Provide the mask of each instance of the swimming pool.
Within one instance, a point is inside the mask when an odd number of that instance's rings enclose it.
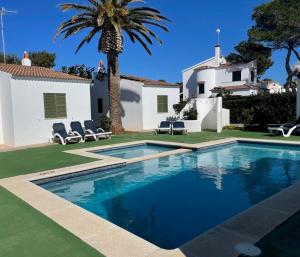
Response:
[[[162,248],[173,249],[178,247],[211,228],[223,222],[229,218],[254,205],[298,181],[300,177],[300,148],[291,146],[260,144],[236,143],[193,152],[144,161],[117,168],[82,176],[39,184],[44,188],[121,227]]]
[[[174,150],[178,149],[177,147],[160,145],[152,144],[147,144],[149,143],[145,144],[142,144],[130,146],[118,147],[114,148],[110,148],[106,150],[102,150],[94,151],[92,152],[95,153],[103,155],[125,159],[129,159],[151,155]]]

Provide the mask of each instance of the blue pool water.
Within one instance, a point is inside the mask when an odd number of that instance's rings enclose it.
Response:
[[[44,188],[92,212],[162,248],[171,249],[178,247],[209,229],[223,222],[227,219],[256,204],[298,181],[300,177],[300,147],[237,143],[229,145],[141,162],[122,167],[58,181],[48,182],[40,185]]]
[[[175,147],[165,146],[150,144],[140,144],[142,145],[137,145],[124,147],[112,148],[114,149],[96,151],[93,153],[97,153],[102,155],[106,155],[119,158],[128,159],[146,156],[149,155],[160,153],[167,151],[175,150],[177,148]]]

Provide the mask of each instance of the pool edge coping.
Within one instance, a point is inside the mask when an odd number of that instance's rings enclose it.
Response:
[[[203,149],[236,142],[247,142],[290,145],[296,145],[300,146],[300,142],[293,141],[265,140],[242,138],[229,138],[219,140],[205,142],[197,144],[184,144],[171,142],[147,140],[112,145],[100,147],[102,149],[106,149],[119,146],[134,145],[145,143],[150,143],[166,145],[180,146],[189,149],[181,149],[129,160],[111,157],[99,158],[95,162],[53,170],[35,173],[8,178],[0,180],[0,185],[54,221],[89,245],[108,257],[120,256],[125,257],[153,257],[157,256],[161,257],[168,256],[201,256],[232,257],[240,255],[232,248],[232,243],[248,241],[246,242],[255,243],[265,236],[275,228],[300,210],[300,205],[290,206],[288,211],[277,208],[286,204],[281,198],[289,197],[298,200],[300,195],[300,181],[267,199],[238,214],[186,243],[181,247],[174,250],[164,250],[96,215],[32,183],[34,181],[64,175],[73,174],[81,171],[137,162],[177,154],[191,151],[191,149]],[[74,154],[85,154],[88,149],[100,148],[98,147],[67,151],[66,152]],[[261,227],[258,225],[266,225],[263,231],[258,231],[256,236],[254,232],[249,232],[250,227]],[[271,216],[273,222],[260,224],[259,217],[265,218]],[[245,218],[253,217],[257,217],[248,224],[243,223]],[[216,247],[215,242],[222,239],[222,247]],[[91,225],[90,232],[86,224]],[[70,223],[70,220],[74,220],[76,224]],[[95,232],[96,227],[98,232]]]

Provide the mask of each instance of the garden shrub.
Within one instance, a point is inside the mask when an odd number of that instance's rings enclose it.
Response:
[[[198,113],[196,108],[192,108],[188,111],[185,111],[183,114],[183,119],[186,120],[197,120],[198,116]]]
[[[101,116],[100,120],[101,128],[106,131],[111,131],[111,122],[110,118],[104,115],[102,116]]]
[[[188,101],[182,101],[177,104],[173,105],[173,108],[176,114],[179,115],[180,113],[186,105]]]
[[[240,97],[228,97],[223,99],[223,107],[230,110],[230,115],[231,123],[240,123],[251,126],[255,125],[260,127],[264,129],[270,124],[279,124],[283,123],[294,122],[296,117],[296,93],[284,93],[282,94],[267,94],[254,96]]]

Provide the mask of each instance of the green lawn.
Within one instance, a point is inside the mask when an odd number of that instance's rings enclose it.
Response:
[[[102,256],[77,238],[31,207],[2,188],[0,186],[0,256],[11,257],[77,257]],[[265,133],[257,132],[225,131],[219,135],[213,132],[194,133],[186,136],[176,135],[178,136],[162,135],[155,136],[151,133],[132,133],[114,137],[110,140],[106,140],[81,144],[76,144],[65,146],[57,145],[0,153],[0,178],[5,178],[18,175],[81,164],[95,160],[69,154],[62,152],[67,150],[119,143],[140,140],[156,140],[189,143],[197,143],[231,137],[237,137],[267,139],[294,140],[300,141],[300,137],[292,137],[288,139],[281,137],[271,137]]]
[[[90,162],[95,160],[88,158],[86,158],[65,153],[63,151],[74,149],[92,147],[111,144],[114,144],[139,140],[156,140],[178,142],[191,144],[231,137],[257,138],[262,139],[296,140],[300,141],[300,137],[292,137],[287,139],[283,137],[276,137],[270,136],[265,133],[259,132],[227,131],[222,132],[224,133],[219,134],[212,132],[193,133],[186,136],[178,135],[173,136],[167,135],[153,135],[153,133],[132,133],[119,136],[115,136],[110,140],[102,140],[98,142],[90,142],[82,144],[74,144],[65,146],[57,145],[53,145],[45,147],[35,148],[10,152],[0,153],[0,179],[13,176],[59,168]]]
[[[102,255],[51,220],[46,217],[7,191],[0,187],[0,225],[0,256],[7,257],[102,257]]]

